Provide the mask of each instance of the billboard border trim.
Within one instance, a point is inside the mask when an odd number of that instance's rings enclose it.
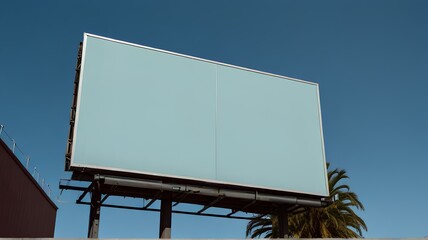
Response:
[[[205,59],[156,48],[114,39],[84,32],[84,38],[82,47],[81,64],[79,78],[79,84],[76,97],[77,97],[75,120],[73,134],[73,139],[70,160],[69,170],[74,171],[72,168],[84,170],[86,168],[96,170],[96,169],[117,172],[136,174],[140,174],[158,177],[163,177],[187,180],[190,181],[205,182],[215,184],[221,184],[239,187],[263,189],[275,191],[310,195],[324,197],[329,197],[329,189],[326,164],[324,137],[322,125],[321,108],[319,89],[319,84],[317,83],[270,73],[215,61]],[[318,104],[318,112],[321,136],[322,149],[324,164],[324,168],[326,195],[293,190],[281,189],[236,183],[230,183],[216,180],[212,180],[189,177],[177,176],[155,173],[151,173],[140,171],[129,170],[117,168],[105,167],[83,164],[73,165],[75,145],[74,137],[76,136],[80,110],[80,101],[81,99],[80,94],[82,90],[83,82],[83,75],[85,63],[86,48],[88,36],[108,41],[159,52],[176,56],[209,63],[227,67],[279,78],[296,82],[315,86],[316,88]],[[217,81],[216,83],[216,95],[217,93]]]

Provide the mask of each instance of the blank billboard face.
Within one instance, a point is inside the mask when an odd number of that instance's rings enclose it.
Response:
[[[120,174],[132,173],[185,179],[308,194],[319,196],[328,196],[318,88],[316,84],[265,73],[105,38],[85,33],[83,48],[83,56],[78,93],[78,101],[71,160],[71,166],[75,169],[84,168],[113,170]]]

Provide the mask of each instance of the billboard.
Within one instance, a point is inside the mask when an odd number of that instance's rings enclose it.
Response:
[[[136,174],[246,187],[323,196],[329,196],[325,159],[318,84],[207,60],[85,33],[77,97],[75,121],[72,137],[71,158],[69,164],[71,170],[91,169],[112,171],[119,175]]]

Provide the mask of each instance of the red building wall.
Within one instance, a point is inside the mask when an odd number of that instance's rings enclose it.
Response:
[[[50,199],[41,187],[37,183],[17,158],[0,138],[0,237],[54,237],[54,232],[57,207]]]

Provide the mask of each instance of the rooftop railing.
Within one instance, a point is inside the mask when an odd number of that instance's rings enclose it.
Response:
[[[42,177],[37,167],[35,162],[31,160],[30,156],[24,152],[14,139],[7,133],[5,129],[5,125],[0,125],[0,138],[9,148],[19,160],[37,183],[46,193],[49,197],[51,197],[51,193],[52,191],[49,184],[46,182],[44,177]]]

